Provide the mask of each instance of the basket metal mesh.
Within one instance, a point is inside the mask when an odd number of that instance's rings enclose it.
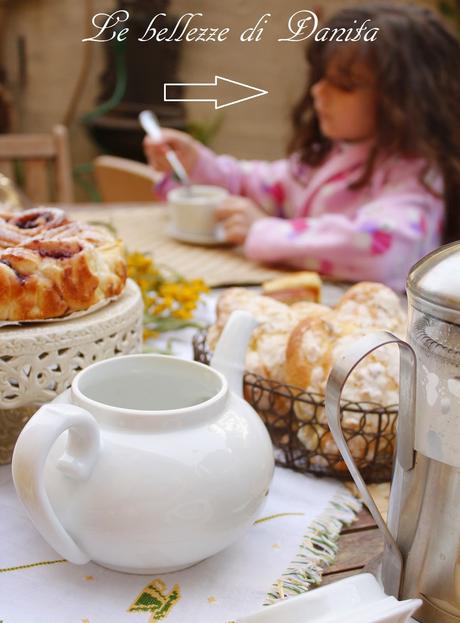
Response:
[[[244,395],[265,423],[275,448],[276,464],[302,472],[308,472],[347,480],[351,477],[330,433],[326,420],[323,395],[307,392],[299,388],[267,379],[247,371],[244,375]],[[384,407],[374,403],[352,402],[343,401],[341,405],[342,423],[344,435],[364,479],[368,482],[384,482],[391,479],[393,456],[396,438],[397,405]],[[206,343],[206,331],[200,331],[193,337],[194,359],[209,365],[211,354]]]

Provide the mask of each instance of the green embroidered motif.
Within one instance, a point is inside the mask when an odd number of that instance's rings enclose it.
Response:
[[[178,584],[175,584],[170,592],[166,594],[167,586],[161,579],[155,579],[142,590],[129,608],[127,612],[148,612],[152,613],[148,623],[154,623],[166,618],[172,608],[180,598],[180,588]]]
[[[57,560],[53,560],[34,563],[27,564],[13,567],[4,568],[0,568],[0,573],[4,573],[14,571],[28,569],[35,567],[60,563],[67,563],[68,561],[64,559]]]
[[[280,513],[258,519],[254,521],[254,525],[267,521],[278,518],[288,516],[302,516],[306,513],[300,512],[286,512],[284,513]]]

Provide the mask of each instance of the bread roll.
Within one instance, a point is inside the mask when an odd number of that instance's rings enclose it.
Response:
[[[380,330],[388,330],[401,337],[405,336],[407,317],[402,308],[398,295],[388,287],[380,283],[370,282],[361,282],[351,287],[341,298],[335,308],[342,321],[350,321],[358,323],[360,327],[371,331]]]
[[[311,393],[324,397],[328,375],[334,363],[356,340],[376,330],[390,330],[401,336],[405,334],[405,317],[396,294],[384,285],[372,283],[360,283],[352,287],[341,299],[334,309],[320,318],[305,318],[292,330],[286,349],[286,379],[289,384],[295,385]],[[373,403],[385,407],[397,404],[399,397],[399,354],[396,345],[389,345],[372,352],[357,366],[348,379],[342,394],[343,401],[355,403]],[[366,413],[371,405],[363,404],[361,408],[343,411],[342,423],[353,456],[361,465],[374,458],[376,447],[376,435],[386,429],[388,438],[379,440],[379,455],[384,454],[388,459],[394,449],[388,439],[393,437],[392,428],[393,422],[383,421],[378,414]],[[299,430],[298,437],[310,452],[326,453],[336,469],[346,469],[333,439],[329,432],[323,407],[296,400],[295,409],[297,417],[306,424]]]

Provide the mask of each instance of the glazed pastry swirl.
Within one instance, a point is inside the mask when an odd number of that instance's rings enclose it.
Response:
[[[58,226],[68,222],[68,220],[63,210],[52,208],[35,208],[12,216],[9,223],[21,230],[32,233],[34,235],[41,232]]]
[[[7,222],[0,218],[0,248],[6,248],[10,247],[15,246],[24,242],[27,240],[27,236],[23,235],[22,232],[18,232],[16,228],[12,226]]]
[[[108,232],[71,221],[62,210],[51,208],[39,208],[12,215],[0,214],[0,320],[7,321],[36,320],[60,317],[89,307],[106,298],[117,296],[122,292],[126,279],[126,268],[121,242],[114,239]]]

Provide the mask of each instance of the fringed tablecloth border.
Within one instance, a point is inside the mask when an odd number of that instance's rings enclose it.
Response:
[[[348,491],[342,491],[333,498],[324,511],[308,528],[295,558],[280,578],[275,581],[267,595],[263,605],[270,605],[281,599],[306,592],[312,587],[320,584],[324,570],[334,562],[338,548],[337,542],[343,527],[352,524],[363,505]]]

